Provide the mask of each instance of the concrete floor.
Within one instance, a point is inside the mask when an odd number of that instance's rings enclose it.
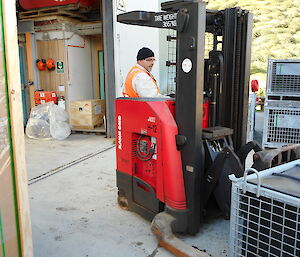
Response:
[[[26,150],[27,170],[28,174],[34,249],[35,257],[147,257],[168,257],[173,256],[164,249],[158,246],[156,240],[150,231],[150,223],[134,213],[122,210],[117,203],[117,191],[115,175],[115,151],[113,140],[96,135],[75,134],[63,141],[40,141],[26,138]],[[188,236],[180,237],[189,244],[205,250],[213,256],[218,257],[228,256],[229,221],[221,219],[216,219],[203,224],[198,234],[194,237]]]

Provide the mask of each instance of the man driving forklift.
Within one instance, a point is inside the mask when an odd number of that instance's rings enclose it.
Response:
[[[138,52],[137,57],[137,62],[130,70],[127,76],[124,84],[123,95],[125,97],[130,97],[134,98],[139,97],[166,97],[160,93],[160,90],[154,77],[151,73],[151,71],[156,60],[155,59],[154,52],[150,49],[146,47],[142,47]]]

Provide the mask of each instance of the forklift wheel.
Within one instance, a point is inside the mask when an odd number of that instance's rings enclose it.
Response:
[[[129,208],[129,206],[127,198],[123,196],[118,196],[118,203],[120,207],[124,210],[128,210]]]

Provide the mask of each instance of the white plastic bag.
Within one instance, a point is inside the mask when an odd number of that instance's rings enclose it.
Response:
[[[68,121],[68,115],[64,109],[56,105],[53,105],[50,110],[50,130],[51,136],[55,139],[59,140],[63,140],[68,137],[71,133],[71,129],[69,124]]]
[[[25,133],[26,131],[26,135],[30,138],[39,139],[51,139],[50,128],[49,122],[45,120],[36,118],[30,118],[27,123]]]
[[[32,108],[29,119],[26,126],[26,131],[25,129],[26,134],[29,138],[40,139],[51,139],[50,129],[49,118],[49,112],[50,108],[53,103],[45,103],[47,104],[42,104]]]
[[[49,102],[44,104],[39,105],[33,108],[30,114],[30,117],[26,126],[26,134],[29,138],[40,139],[49,139],[53,138],[59,140],[63,140],[67,138],[71,134],[71,130],[68,121],[68,114],[60,107],[56,105],[52,102]]]

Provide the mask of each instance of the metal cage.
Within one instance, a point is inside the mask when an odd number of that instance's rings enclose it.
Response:
[[[273,148],[280,147],[291,144],[295,144],[300,143],[300,102],[296,101],[268,101],[265,103],[264,118],[263,140],[262,143],[263,147]]]
[[[289,96],[293,97],[296,96],[300,96],[300,60],[293,59],[277,60],[269,59],[268,63],[267,82],[267,95],[272,96],[270,95],[283,96]]]
[[[237,179],[232,174],[230,177],[233,182],[232,189],[231,215],[230,228],[230,243],[229,248],[231,257],[239,257],[243,256],[252,257],[260,256],[273,257],[285,257],[300,256],[300,189],[299,185],[300,169],[300,160],[297,160],[259,172],[253,169],[246,170],[244,178]],[[249,170],[253,171],[256,173],[248,176],[246,175]]]

